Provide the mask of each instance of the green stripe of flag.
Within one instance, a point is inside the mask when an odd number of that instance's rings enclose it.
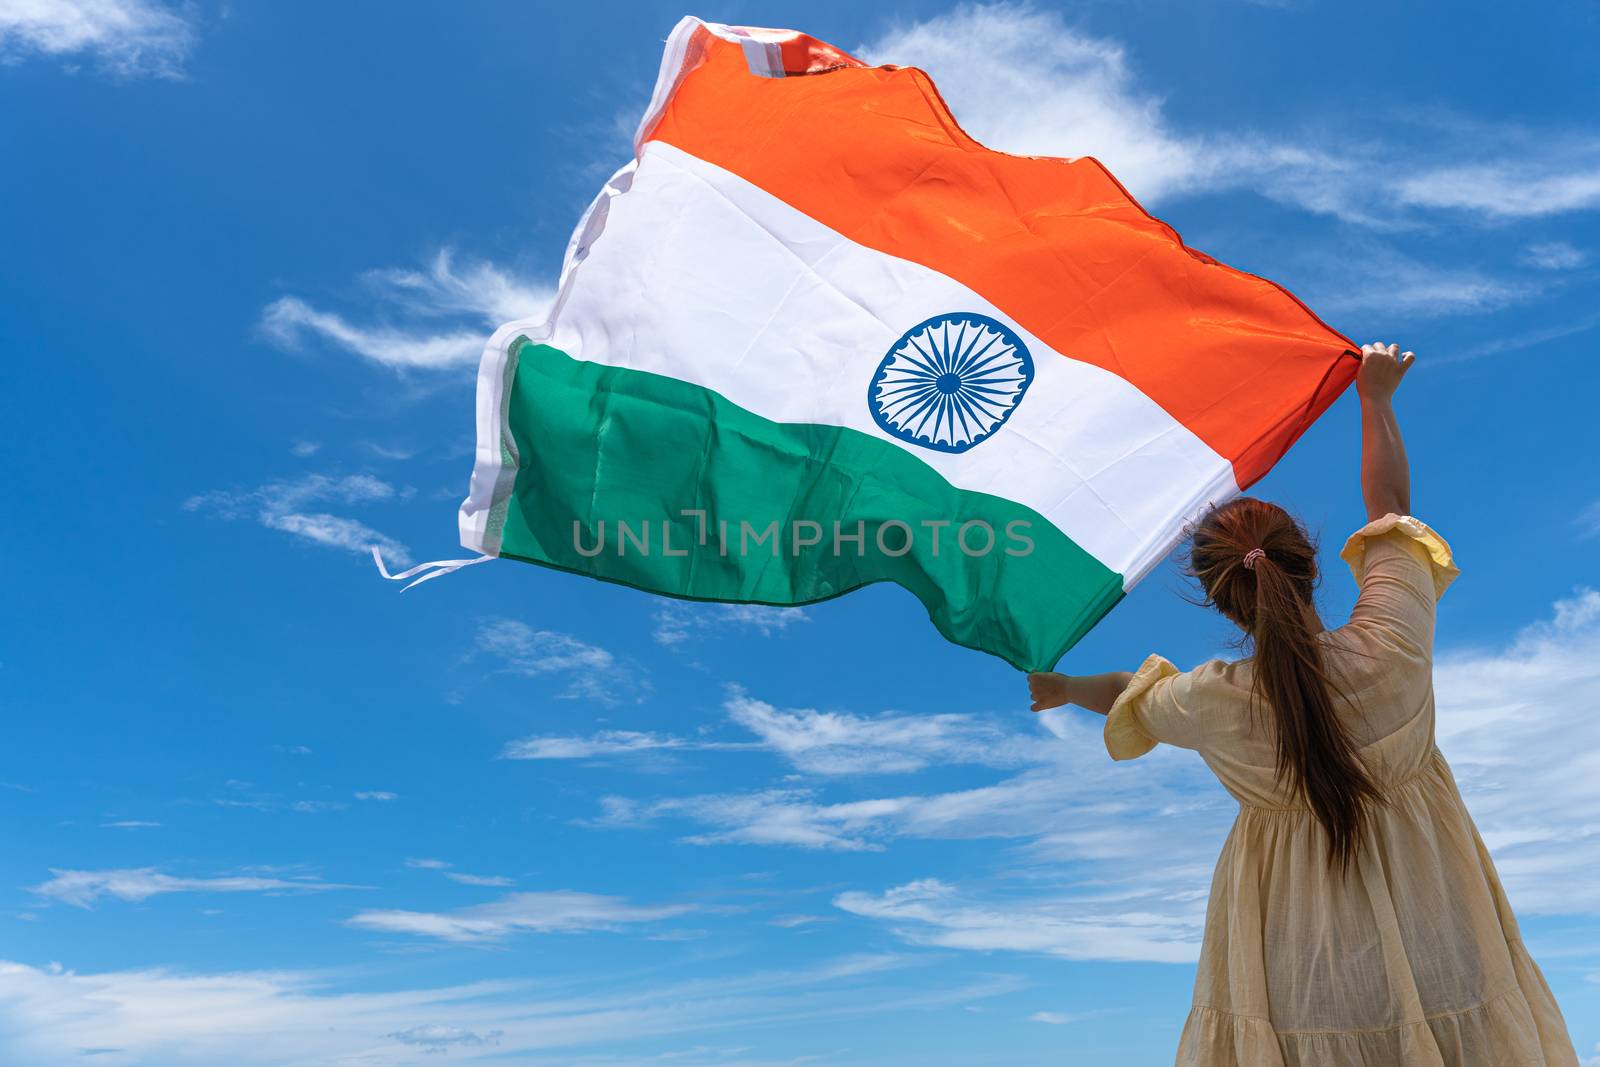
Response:
[[[557,349],[521,338],[513,346],[508,422],[520,463],[503,517],[499,554],[686,599],[789,605],[818,602],[874,582],[893,581],[918,596],[938,630],[952,642],[996,654],[1022,670],[1047,669],[1123,596],[1122,579],[1033,510],[1006,499],[954,487],[926,463],[898,445],[843,427],[773,422],[734,404],[720,394],[669,376],[573,359]]]

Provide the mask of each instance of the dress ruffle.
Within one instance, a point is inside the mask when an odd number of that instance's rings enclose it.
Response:
[[[1559,1045],[1551,1055],[1544,1054],[1534,1008],[1522,989],[1514,988],[1474,1006],[1385,1028],[1350,1031],[1275,1031],[1267,1019],[1229,1014],[1200,1004],[1191,1009],[1181,1037],[1176,1067],[1439,1067],[1482,1064],[1509,1067],[1566,1067],[1573,1062]]]
[[[1108,752],[1113,760],[1126,760],[1141,756],[1155,747],[1158,742],[1139,723],[1135,714],[1135,707],[1140,698],[1157,682],[1181,673],[1174,664],[1157,654],[1151,654],[1143,663],[1108,712],[1104,729],[1104,741]]]
[[[1427,525],[1414,517],[1390,513],[1367,524],[1348,538],[1340,553],[1340,558],[1348,564],[1358,585],[1362,584],[1367,544],[1369,540],[1394,532],[1414,540],[1423,545],[1429,554],[1436,600],[1460,573],[1453,562],[1451,550],[1447,542]]]

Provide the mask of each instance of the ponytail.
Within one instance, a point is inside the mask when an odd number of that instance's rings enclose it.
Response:
[[[1378,789],[1359,759],[1349,729],[1335,711],[1321,648],[1308,624],[1308,602],[1297,594],[1293,581],[1267,556],[1254,564],[1256,600],[1252,633],[1255,647],[1252,700],[1256,708],[1264,704],[1272,710],[1276,734],[1278,778],[1300,792],[1327,834],[1329,864],[1345,870],[1358,852],[1369,805],[1380,797]]]
[[[1190,572],[1200,579],[1210,602],[1250,633],[1254,646],[1252,710],[1270,709],[1276,740],[1276,770],[1279,783],[1302,795],[1327,836],[1329,865],[1343,872],[1359,852],[1370,809],[1382,796],[1359,758],[1353,736],[1333,704],[1334,687],[1310,621],[1314,618],[1311,595],[1316,580],[1315,551],[1299,526],[1280,507],[1250,498],[1239,498],[1211,512],[1195,532],[1190,549]]]

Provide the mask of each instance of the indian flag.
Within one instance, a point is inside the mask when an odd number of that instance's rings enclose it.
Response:
[[[944,637],[1031,670],[1049,668],[1160,559],[1195,517],[1259,479],[1354,377],[1354,347],[1279,285],[1216,262],[1149,215],[1097,160],[1009,156],[986,148],[964,133],[923,71],[867,64],[801,33],[718,25],[687,17],[672,32],[631,161],[611,178],[576,226],[549,317],[505,325],[487,345],[478,380],[476,465],[459,521],[465,547],[689,599],[781,605],[811,604],[881,580],[910,589]]]

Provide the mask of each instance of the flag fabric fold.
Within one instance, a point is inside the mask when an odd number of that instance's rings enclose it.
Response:
[[[1188,248],[1093,159],[1019,157],[988,150],[963,132],[923,71],[871,65],[801,33],[717,25],[686,17],[672,33],[631,160],[606,185],[573,232],[549,316],[503,326],[487,344],[478,380],[477,459],[460,521],[463,546],[689,599],[789,605],[817,602],[874,582],[891,581],[915,593],[944,637],[1028,669],[1047,669],[1163,557],[1191,520],[1259,479],[1354,377],[1354,347],[1281,287]]]

